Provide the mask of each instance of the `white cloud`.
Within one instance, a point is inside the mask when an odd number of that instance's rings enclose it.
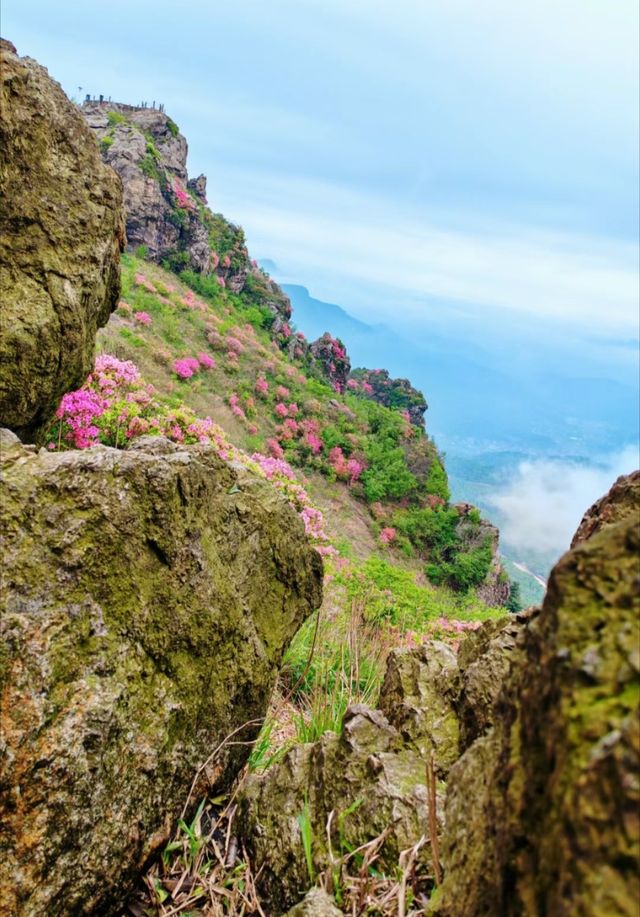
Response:
[[[234,188],[235,209],[260,257],[274,255],[287,273],[319,282],[313,292],[321,297],[338,298],[344,282],[380,285],[402,293],[468,302],[480,311],[487,306],[576,324],[583,332],[589,329],[609,334],[637,334],[638,325],[637,251],[632,244],[576,234],[538,231],[516,225],[488,223],[451,229],[453,219],[438,213],[439,222],[394,207],[394,202],[331,184],[298,179],[245,174],[240,197],[236,178],[228,172],[225,184]]]
[[[639,466],[638,447],[629,446],[620,452],[606,457],[596,465],[586,466],[563,462],[541,460],[522,463],[510,484],[490,497],[489,502],[498,510],[502,542],[511,549],[525,553],[536,552],[558,556],[567,549],[585,511],[598,499],[606,493],[619,475],[628,473]]]

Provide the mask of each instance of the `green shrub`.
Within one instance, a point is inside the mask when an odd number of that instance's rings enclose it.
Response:
[[[450,493],[447,476],[446,472],[439,458],[435,458],[431,464],[424,485],[424,489],[426,493],[437,496],[447,502],[450,500]]]
[[[140,170],[144,175],[157,181],[160,181],[160,172],[155,158],[147,152],[143,158],[139,161],[138,166]]]
[[[517,613],[522,609],[523,605],[520,592],[520,584],[512,580],[510,582],[510,594],[504,606],[512,613]]]
[[[167,126],[172,136],[176,137],[179,133],[179,129],[177,125],[171,118],[167,118]]]
[[[368,465],[361,475],[361,480],[367,501],[371,502],[402,499],[414,491],[417,485],[416,479],[407,466],[405,454],[401,448],[395,446],[387,439],[381,439],[370,437],[365,447],[365,453]]]
[[[114,127],[117,125],[128,122],[125,115],[119,112],[113,111],[109,111],[107,114],[107,119],[110,126]]]

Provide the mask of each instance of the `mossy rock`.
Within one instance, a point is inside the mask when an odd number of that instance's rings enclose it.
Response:
[[[93,366],[96,329],[105,324],[119,297],[119,255],[124,243],[121,180],[102,163],[98,147],[78,110],[42,67],[29,58],[20,58],[8,41],[0,42],[1,63],[0,182],[0,294],[3,318],[0,327],[0,425],[9,427],[26,440],[38,441],[48,426],[63,393],[80,386]]]
[[[553,570],[542,609],[519,617],[521,628],[510,625],[488,644],[510,646],[504,665],[494,668],[496,685],[490,718],[472,716],[475,699],[486,710],[484,692],[467,692],[463,716],[466,727],[466,751],[449,772],[443,852],[447,873],[436,912],[443,917],[542,914],[552,917],[636,916],[640,894],[637,866],[640,856],[640,788],[638,782],[640,690],[640,597],[638,569],[640,530],[632,477],[616,484],[609,495],[593,507],[585,518],[598,521],[575,542]],[[470,654],[466,672],[482,664],[482,656]]]
[[[2,445],[4,491],[2,501],[4,584],[0,661],[2,758],[3,764],[0,803],[0,899],[10,912],[33,915],[117,913],[145,863],[166,840],[198,773],[201,778],[190,798],[193,806],[208,785],[227,785],[246,759],[250,746],[232,743],[211,754],[236,729],[243,744],[257,735],[284,650],[299,626],[321,601],[322,560],[307,541],[300,518],[269,483],[223,462],[210,446],[178,447],[161,438],[145,438],[124,452],[101,446],[79,452],[37,453],[5,432]]]

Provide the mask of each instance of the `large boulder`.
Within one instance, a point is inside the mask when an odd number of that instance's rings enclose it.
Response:
[[[228,783],[242,765],[265,712],[284,649],[304,618],[321,603],[322,558],[308,544],[300,518],[269,483],[222,461],[210,446],[179,447],[161,438],[143,438],[124,452],[99,445],[88,450],[52,453],[25,446],[6,430],[2,439],[3,481],[2,511],[4,583],[0,659],[2,762],[0,785],[0,899],[8,912],[29,915],[117,913],[145,863],[166,839],[183,806],[196,803],[205,786]]]
[[[586,516],[599,521],[553,569],[542,610],[530,613],[520,631],[499,635],[511,645],[497,679],[489,728],[468,730],[466,751],[451,770],[448,782],[443,856],[447,870],[437,913],[451,917],[540,914],[562,917],[573,915],[636,915],[640,892],[637,864],[640,856],[639,713],[640,682],[639,577],[640,526],[631,480],[621,481]],[[473,698],[467,694],[466,719],[473,724]]]
[[[102,163],[97,145],[78,110],[44,68],[29,58],[20,58],[10,42],[0,41],[1,68],[0,173],[0,298],[3,306],[0,327],[0,424],[16,431],[23,439],[34,441],[42,437],[63,393],[80,385],[93,366],[96,330],[108,321],[119,295],[119,254],[125,240],[121,213],[122,193],[120,179]]]

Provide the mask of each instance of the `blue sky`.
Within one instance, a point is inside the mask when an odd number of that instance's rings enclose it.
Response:
[[[237,0],[231,3],[86,2],[3,0],[2,31],[24,53],[38,58],[71,95],[103,93],[123,102],[162,100],[190,142],[190,173],[206,172],[211,206],[244,226],[254,256],[274,259],[284,277],[363,316],[420,323],[436,303],[440,319],[465,313],[471,321],[560,323],[603,338],[628,339],[637,335],[638,131],[638,10],[635,0],[379,0]]]

